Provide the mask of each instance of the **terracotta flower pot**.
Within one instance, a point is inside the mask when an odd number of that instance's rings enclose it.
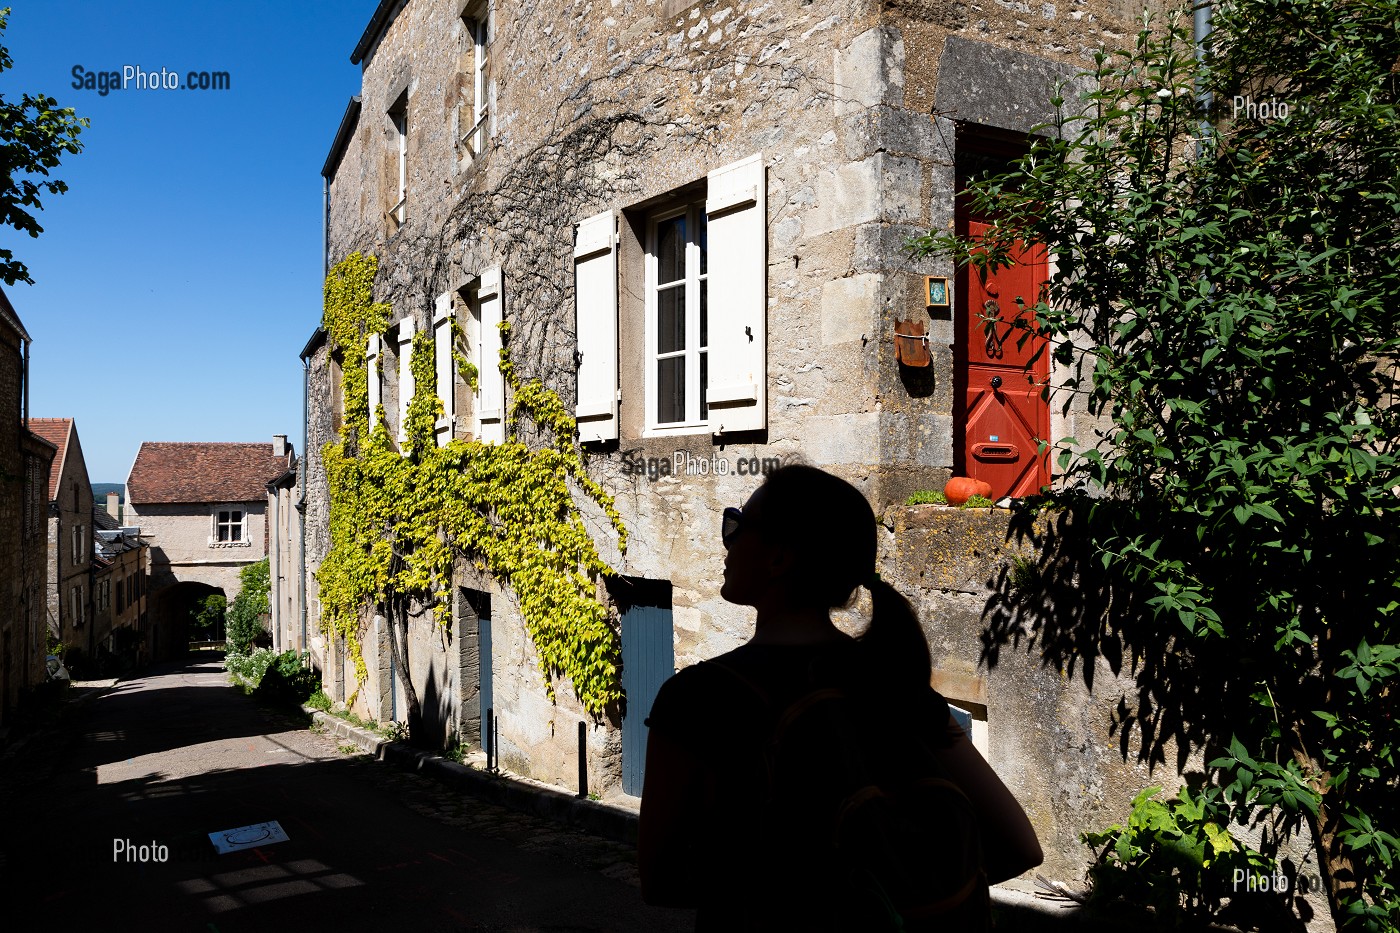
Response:
[[[945,486],[944,494],[948,504],[955,506],[962,506],[972,495],[978,495],[991,499],[992,488],[988,482],[967,477],[952,477]]]

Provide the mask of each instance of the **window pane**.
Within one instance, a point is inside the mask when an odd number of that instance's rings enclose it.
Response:
[[[698,230],[699,264],[700,262],[699,274],[703,275],[707,273],[707,218],[702,205],[698,215]]]
[[[659,423],[671,423],[683,421],[685,409],[685,357],[668,358],[658,361],[658,378],[657,417]]]
[[[230,538],[229,540],[237,542],[242,540],[242,526],[238,522],[230,526]]]
[[[707,289],[707,280],[702,279],[699,283],[700,300],[699,315],[699,348],[703,349],[708,347],[708,312]]]
[[[699,355],[700,371],[700,384],[699,388],[700,406],[700,418],[705,419],[708,413],[707,402],[708,354],[702,350]]]
[[[657,223],[657,252],[658,286],[684,278],[686,237],[685,220],[684,215]]]
[[[658,320],[657,353],[667,353],[682,350],[686,348],[685,329],[685,294],[684,285],[658,291],[657,298]]]

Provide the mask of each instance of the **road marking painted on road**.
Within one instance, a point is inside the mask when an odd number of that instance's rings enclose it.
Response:
[[[207,834],[220,855],[247,849],[254,849],[256,854],[256,846],[289,841],[288,836],[276,820],[257,824]]]

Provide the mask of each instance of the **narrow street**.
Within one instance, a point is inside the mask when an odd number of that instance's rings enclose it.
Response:
[[[4,833],[0,843],[0,878],[12,911],[27,902],[29,923],[110,930],[375,930],[394,929],[492,931],[664,931],[693,929],[692,913],[646,907],[640,900],[633,849],[446,791],[434,783],[338,748],[335,738],[306,730],[290,717],[269,712],[229,686],[217,654],[162,668],[71,709],[61,725],[0,761]],[[288,840],[218,856],[208,834],[277,820]]]

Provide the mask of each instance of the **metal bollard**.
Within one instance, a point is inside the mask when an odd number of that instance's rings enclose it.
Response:
[[[493,758],[495,750],[494,735],[494,717],[492,708],[488,708],[485,712],[485,727],[483,731],[483,742],[486,754],[486,766],[488,771],[494,771],[494,763]]]
[[[586,723],[581,720],[578,724],[578,755],[579,785],[578,798],[588,798],[587,764],[586,755]]]

